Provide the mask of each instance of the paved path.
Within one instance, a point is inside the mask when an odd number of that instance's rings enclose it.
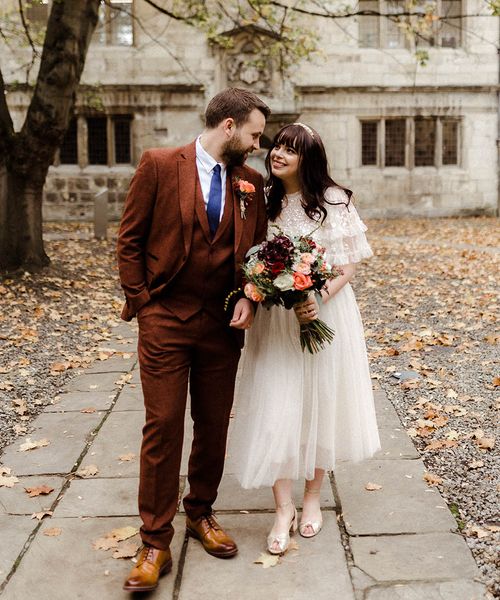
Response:
[[[288,552],[277,566],[265,569],[254,562],[265,549],[265,537],[273,521],[271,490],[242,491],[232,475],[230,455],[216,507],[221,523],[235,536],[241,552],[233,559],[223,561],[207,555],[196,541],[185,539],[182,512],[176,518],[176,533],[173,540],[174,572],[163,579],[156,593],[142,596],[181,600],[306,600],[478,600],[484,597],[484,586],[476,581],[478,570],[466,543],[456,531],[456,523],[438,492],[423,481],[424,466],[383,391],[376,390],[376,404],[384,447],[376,457],[359,464],[341,463],[322,491],[325,527],[319,536],[308,541],[297,536],[298,549]],[[120,589],[132,562],[112,557],[114,550],[95,550],[92,543],[115,529],[139,526],[136,503],[140,433],[144,416],[135,351],[136,340],[132,329],[125,324],[116,328],[108,346],[133,356],[112,358],[96,364],[71,381],[54,404],[49,406],[34,422],[35,431],[29,436],[32,441],[49,440],[49,445],[26,452],[18,451],[23,439],[6,448],[0,460],[20,480],[12,488],[0,487],[0,596],[2,600],[76,600],[120,600],[132,597]],[[184,489],[190,431],[190,419],[187,415],[181,483]],[[30,498],[24,488],[47,485],[55,489],[49,494]],[[96,465],[99,473],[89,478],[75,477],[75,471]],[[43,510],[54,512],[40,521],[30,515]],[[366,491],[368,481],[383,486],[377,491]],[[139,540],[137,535],[118,546]]]

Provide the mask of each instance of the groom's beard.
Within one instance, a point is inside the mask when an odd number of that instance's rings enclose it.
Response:
[[[239,135],[235,134],[231,139],[227,141],[222,151],[222,158],[225,164],[230,167],[233,166],[242,166],[244,163],[249,153],[253,150],[253,146],[249,148],[242,148],[241,139]]]

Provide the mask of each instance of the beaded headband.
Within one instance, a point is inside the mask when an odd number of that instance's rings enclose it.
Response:
[[[292,124],[295,125],[296,125],[301,127],[306,130],[309,135],[314,139],[314,133],[312,129],[307,125],[304,124],[300,122],[296,122]]]

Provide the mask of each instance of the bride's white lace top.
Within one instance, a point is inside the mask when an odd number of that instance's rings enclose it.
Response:
[[[373,255],[365,235],[367,228],[360,218],[352,201],[346,206],[348,199],[346,194],[341,188],[331,187],[325,193],[325,199],[336,204],[325,204],[328,213],[326,219],[321,225],[307,217],[301,203],[301,193],[299,192],[285,196],[282,211],[275,223],[286,233],[293,236],[311,234],[315,241],[326,248],[328,261],[336,265],[343,265],[358,262]],[[275,233],[270,222],[269,234],[271,237]]]

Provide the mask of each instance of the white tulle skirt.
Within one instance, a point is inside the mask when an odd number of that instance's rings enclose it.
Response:
[[[228,456],[231,472],[235,473],[244,488],[254,488],[273,485],[277,479],[313,479],[315,467],[332,471],[337,460],[358,461],[373,455],[380,447],[364,334],[359,310],[351,287],[348,283],[334,298],[320,307],[320,318],[335,329],[335,340],[320,352],[312,355],[301,351],[299,340],[299,326],[293,310],[276,307],[269,309],[259,308],[253,327],[249,330],[240,365],[240,375],[235,394],[235,424],[229,440]]]

